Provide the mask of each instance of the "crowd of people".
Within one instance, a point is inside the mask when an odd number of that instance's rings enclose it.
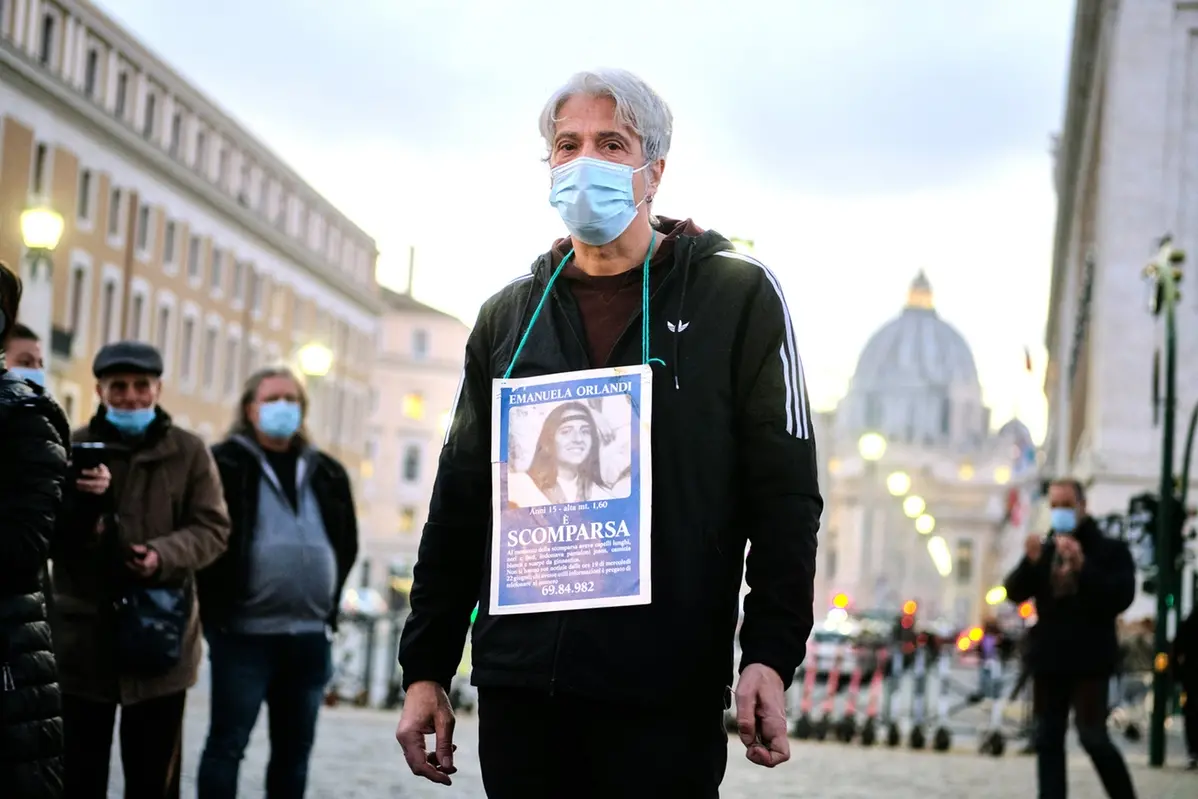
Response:
[[[185,696],[197,679],[205,637],[211,668],[211,719],[197,781],[201,799],[234,799],[240,763],[262,705],[269,706],[271,751],[266,778],[269,796],[287,799],[303,797],[319,707],[332,670],[331,642],[342,588],[357,554],[357,528],[348,475],[340,463],[314,445],[304,429],[307,401],[303,383],[286,368],[268,368],[249,376],[227,438],[211,449],[195,434],[176,425],[162,405],[163,356],[153,346],[130,340],[104,345],[93,358],[98,408],[85,427],[74,431],[48,390],[38,337],[18,321],[22,285],[15,272],[0,262],[0,605],[0,794],[28,799],[102,799],[107,796],[113,736],[118,727],[126,796],[132,799],[175,799],[179,794]]]

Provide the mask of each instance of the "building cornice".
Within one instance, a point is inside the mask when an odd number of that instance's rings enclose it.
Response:
[[[232,227],[238,228],[283,258],[297,265],[326,284],[330,290],[345,296],[375,315],[380,315],[384,309],[381,299],[366,287],[352,283],[296,240],[249,212],[217,187],[175,160],[100,108],[79,95],[73,88],[36,66],[7,40],[0,39],[0,81],[27,93],[92,134],[100,141],[132,159],[177,189],[203,205]]]
[[[1053,353],[1058,333],[1057,313],[1064,291],[1070,240],[1072,235],[1080,172],[1083,167],[1081,157],[1091,105],[1096,96],[1095,87],[1098,82],[1104,25],[1113,6],[1111,0],[1077,0],[1069,71],[1063,132],[1058,141],[1054,171],[1058,199],[1053,248],[1053,261],[1049,308],[1045,338],[1047,349]]]
[[[246,126],[235,119],[167,63],[89,0],[54,0],[122,54],[124,58],[180,99],[192,111],[200,115],[206,123],[222,134],[234,136],[238,147],[252,156],[259,165],[266,167],[293,190],[297,190],[309,201],[316,200],[323,212],[336,218],[339,226],[354,234],[363,245],[369,244],[375,260],[378,253],[374,239],[326,199],[285,162],[263,144]]]

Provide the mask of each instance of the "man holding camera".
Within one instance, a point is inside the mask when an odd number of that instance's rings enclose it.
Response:
[[[120,342],[102,347],[92,364],[101,405],[87,427],[73,435],[72,462],[79,477],[65,524],[60,526],[54,556],[55,607],[52,619],[63,700],[67,797],[106,797],[115,715],[120,706],[120,739],[127,796],[178,799],[185,692],[196,682],[202,647],[192,574],[215,560],[226,549],[229,521],[220,480],[210,452],[199,437],[172,425],[170,417],[158,406],[164,362],[155,347],[138,342]]]
[[[1033,677],[1033,700],[1040,799],[1065,799],[1067,788],[1065,738],[1071,709],[1074,715],[1080,741],[1091,759],[1108,795],[1113,799],[1134,799],[1135,793],[1126,764],[1106,731],[1110,678],[1115,670],[1118,654],[1116,619],[1133,602],[1135,591],[1135,567],[1126,544],[1104,536],[1086,510],[1084,487],[1077,480],[1061,479],[1050,484],[1051,530],[1045,539],[1036,533],[1027,538],[1024,557],[1005,582],[1008,599],[1018,604],[1034,598],[1039,622],[1030,631],[1029,667]]]

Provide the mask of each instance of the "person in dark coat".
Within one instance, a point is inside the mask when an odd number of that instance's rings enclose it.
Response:
[[[1193,610],[1179,626],[1173,644],[1173,659],[1176,678],[1181,685],[1185,694],[1185,703],[1183,707],[1186,741],[1189,759],[1188,766],[1190,770],[1198,770],[1198,610]]]
[[[1018,604],[1034,598],[1039,622],[1029,632],[1029,665],[1033,680],[1034,735],[1038,762],[1039,795],[1041,799],[1065,799],[1067,790],[1065,740],[1071,710],[1075,718],[1079,740],[1090,757],[1109,797],[1113,799],[1134,799],[1135,793],[1127,766],[1106,730],[1109,707],[1109,683],[1118,662],[1116,619],[1133,602],[1135,591],[1135,566],[1125,543],[1104,536],[1086,510],[1084,489],[1077,480],[1057,480],[1049,488],[1052,528],[1046,539],[1034,533],[1025,542],[1026,555],[1004,582],[1009,600]]]
[[[69,425],[62,411],[40,386],[9,370],[0,357],[0,583],[0,794],[25,799],[55,799],[63,795],[63,735],[56,665],[46,611],[43,577],[68,468]],[[0,261],[0,354],[16,325],[21,289],[20,279]]]

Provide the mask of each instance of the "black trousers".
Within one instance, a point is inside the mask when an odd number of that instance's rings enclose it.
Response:
[[[1182,687],[1186,695],[1186,700],[1183,710],[1183,715],[1185,731],[1185,737],[1188,753],[1191,759],[1198,759],[1198,677],[1183,681]]]
[[[669,796],[690,799],[717,799],[727,763],[729,741],[723,725],[721,707],[665,711],[517,689],[483,688],[479,692],[479,756],[487,799],[610,799],[662,799]]]
[[[1067,776],[1065,742],[1071,709],[1074,715],[1080,743],[1092,761],[1107,794],[1112,799],[1135,799],[1135,793],[1129,772],[1121,754],[1109,736],[1106,725],[1108,715],[1109,679],[1047,674],[1036,674],[1033,682],[1036,747],[1040,799],[1067,799]]]
[[[120,741],[126,799],[179,799],[183,721],[186,692],[181,692],[120,708]],[[115,703],[96,702],[64,694],[63,709],[65,756],[65,799],[105,799],[108,795],[109,768],[117,707]]]

